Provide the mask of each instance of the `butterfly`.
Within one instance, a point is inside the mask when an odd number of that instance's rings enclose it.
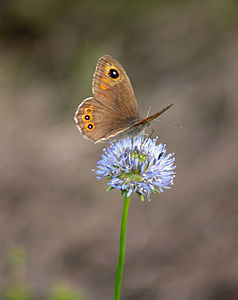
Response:
[[[74,119],[78,128],[84,137],[96,143],[111,140],[116,140],[128,137],[132,137],[137,135],[154,119],[170,108],[173,104],[169,105],[160,111],[142,120],[139,115],[137,103],[133,89],[129,79],[125,71],[116,59],[109,55],[104,55],[103,57],[99,58],[94,75],[92,87],[93,97],[86,98],[77,108]]]

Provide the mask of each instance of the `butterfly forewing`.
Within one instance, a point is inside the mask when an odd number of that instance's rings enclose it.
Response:
[[[93,92],[95,97],[103,104],[112,108],[120,114],[121,114],[121,118],[127,121],[131,124],[139,120],[139,116],[137,102],[135,97],[134,92],[129,79],[125,71],[118,61],[109,55],[105,55],[99,59],[94,76],[93,85]]]

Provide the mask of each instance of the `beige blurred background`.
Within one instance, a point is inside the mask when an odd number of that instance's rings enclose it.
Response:
[[[173,102],[173,107],[150,126],[149,132],[153,129],[170,151],[176,154],[177,174],[173,188],[143,203],[135,196],[131,202],[128,225],[126,256],[121,299],[128,300],[158,299],[163,300],[238,300],[238,174],[237,169],[238,129],[238,4],[236,0],[180,1],[129,1],[1,0],[0,5],[0,124],[1,128],[0,161],[0,292],[2,299],[6,289],[21,282],[31,291],[31,299],[38,300],[50,299],[51,287],[59,283],[84,294],[81,299],[113,300],[113,289],[117,263],[120,223],[123,202],[118,191],[106,192],[106,182],[97,180],[91,170],[96,164],[104,145],[95,145],[83,138],[76,129],[73,119],[74,112],[81,101],[92,94],[91,83],[97,60],[102,54],[110,54],[119,60],[129,75],[137,97],[141,117],[145,117],[150,105],[152,113]],[[26,261],[17,272],[8,256],[17,246],[24,251]],[[166,122],[181,123],[185,126],[181,129]]]

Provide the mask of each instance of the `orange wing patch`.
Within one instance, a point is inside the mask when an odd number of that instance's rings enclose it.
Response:
[[[101,82],[100,87],[101,89],[106,90],[108,89],[108,87],[102,83]]]
[[[103,81],[107,83],[110,83],[110,80],[107,78],[102,78]]]

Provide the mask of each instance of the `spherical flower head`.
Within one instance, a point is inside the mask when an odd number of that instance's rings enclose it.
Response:
[[[169,189],[172,184],[173,186],[173,179],[175,176],[175,158],[173,157],[174,153],[170,153],[166,155],[166,145],[157,144],[158,138],[153,139],[149,138],[143,134],[137,137],[123,139],[115,142],[111,142],[107,148],[103,150],[101,157],[97,164],[97,169],[93,171],[98,175],[97,180],[105,177],[109,180],[108,184],[109,186],[108,190],[115,188],[127,193],[127,197],[136,192],[139,196],[143,202],[145,195],[150,201],[150,193],[163,192],[163,189]]]

